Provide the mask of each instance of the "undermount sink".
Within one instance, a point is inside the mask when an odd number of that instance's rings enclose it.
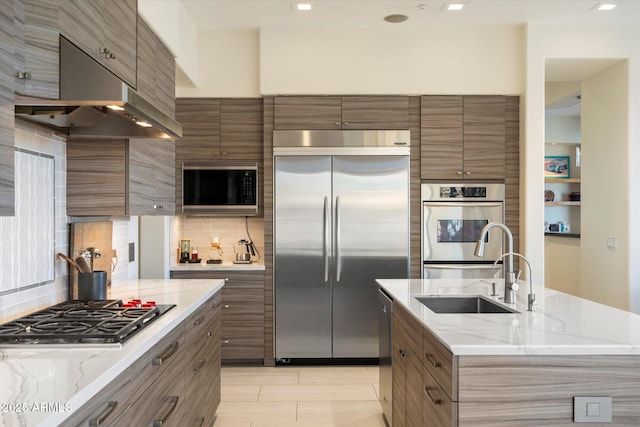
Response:
[[[421,303],[434,312],[439,314],[446,313],[452,314],[457,313],[519,313],[519,312],[492,301],[482,296],[420,296],[415,298]]]

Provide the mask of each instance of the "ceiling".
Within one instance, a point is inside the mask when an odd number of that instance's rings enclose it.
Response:
[[[313,5],[313,10],[301,12],[294,10],[295,1],[277,0],[181,0],[199,30],[206,31],[235,30],[257,30],[264,27],[362,28],[381,29],[385,28],[416,29],[429,25],[513,25],[527,22],[544,23],[640,24],[640,0],[611,0],[618,5],[612,12],[600,12],[592,10],[599,0],[460,0],[466,5],[461,12],[450,12],[442,10],[445,2],[440,0],[305,0]],[[383,17],[392,14],[403,14],[410,18],[403,23],[393,24],[384,21]]]

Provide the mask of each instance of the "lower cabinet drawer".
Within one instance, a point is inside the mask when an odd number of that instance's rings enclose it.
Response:
[[[230,360],[234,359],[238,360],[247,359],[264,359],[264,326],[261,324],[253,324],[230,322],[223,321],[222,326],[222,337],[221,341],[222,357],[223,360]]]
[[[186,400],[185,379],[183,373],[187,363],[187,357],[182,357],[181,363],[175,366],[175,371],[169,372],[159,377],[131,407],[131,426],[151,426],[160,425],[164,427],[182,426],[182,420],[185,414],[186,408]]]
[[[121,379],[129,377],[126,371],[106,387],[88,403],[81,408],[65,422],[65,425],[81,427],[88,426],[127,427],[130,425],[130,402],[129,398],[131,392],[130,383]]]
[[[431,375],[427,369],[423,367],[423,425],[443,427],[457,426],[457,402],[452,402],[438,383]]]

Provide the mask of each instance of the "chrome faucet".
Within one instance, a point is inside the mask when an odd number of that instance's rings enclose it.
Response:
[[[528,301],[528,311],[533,312],[536,304],[537,304],[535,300],[536,298],[533,292],[532,277],[532,268],[530,263],[526,257],[519,253],[515,252],[507,252],[507,253],[500,255],[495,261],[493,265],[494,270],[499,260],[506,256],[515,256],[519,257],[527,263],[528,269],[529,288]],[[516,278],[516,282],[512,286],[513,290],[518,290],[517,280],[519,279],[520,273]]]
[[[515,304],[516,300],[516,291],[518,288],[516,277],[513,268],[513,236],[511,231],[505,224],[493,222],[484,226],[477,241],[474,253],[474,255],[480,257],[484,255],[485,238],[490,230],[495,227],[500,228],[507,236],[507,251],[499,259],[506,256],[507,258],[507,264],[504,275],[504,302],[508,304]]]

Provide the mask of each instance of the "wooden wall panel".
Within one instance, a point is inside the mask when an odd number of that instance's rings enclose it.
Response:
[[[506,154],[505,177],[505,223],[512,230],[514,241],[514,251],[520,252],[520,146],[520,98],[517,96],[510,96],[505,99],[506,133]],[[519,269],[520,261],[518,257],[514,257],[514,267]]]
[[[263,153],[264,187],[263,191],[264,199],[264,262],[265,266],[264,287],[264,294],[265,308],[264,319],[265,323],[264,328],[264,366],[275,366],[274,335],[274,295],[273,272],[273,140],[274,118],[274,97],[265,97],[263,101],[263,134],[264,140]]]
[[[410,261],[409,278],[417,278],[421,277],[422,266],[421,245],[421,223],[420,223],[422,207],[420,189],[421,180],[420,176],[421,150],[421,130],[420,125],[421,113],[420,97],[409,97],[409,127],[411,134],[410,141],[411,145],[410,152],[410,234]]]

